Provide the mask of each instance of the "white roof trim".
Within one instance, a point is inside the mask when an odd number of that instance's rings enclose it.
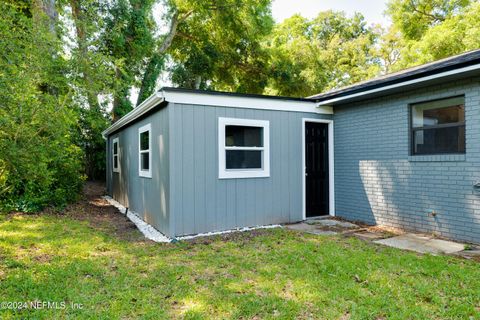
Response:
[[[301,101],[263,97],[240,96],[224,95],[216,93],[200,92],[186,92],[170,91],[167,89],[155,93],[107,129],[101,133],[105,139],[111,133],[116,131],[147,112],[163,101],[182,104],[188,104],[208,106],[215,106],[241,108],[264,110],[270,110],[311,113],[320,114],[333,114],[333,109],[328,106],[322,106],[318,107],[314,101]]]
[[[138,106],[124,116],[116,122],[111,126],[102,132],[102,136],[105,138],[110,134],[124,126],[142,115],[146,113],[159,104],[165,100],[161,93],[157,92],[149,97]]]
[[[285,100],[275,98],[263,97],[237,96],[216,94],[189,92],[181,92],[164,90],[163,92],[166,101],[176,103],[180,103],[197,105],[242,108],[264,110],[271,110],[297,112],[301,112],[321,114],[333,114],[332,108],[328,107],[317,107],[315,101],[298,101],[285,99]]]
[[[360,97],[367,96],[374,93],[380,92],[412,85],[433,80],[442,78],[467,72],[480,70],[480,64],[474,65],[458,69],[448,71],[436,74],[399,83],[364,91],[352,94],[345,96],[322,101],[317,103],[319,107],[332,105],[332,103],[336,103]]]

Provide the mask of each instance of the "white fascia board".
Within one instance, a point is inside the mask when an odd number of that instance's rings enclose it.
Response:
[[[215,106],[241,108],[265,110],[271,110],[297,112],[302,112],[320,114],[333,114],[332,108],[327,106],[318,107],[314,101],[302,101],[275,99],[267,97],[262,97],[236,96],[215,94],[188,92],[178,92],[165,90],[163,94],[167,102],[209,106]]]
[[[331,99],[323,101],[317,103],[318,107],[330,106],[334,103],[345,101],[356,98],[363,97],[367,97],[372,94],[380,92],[389,90],[396,89],[433,80],[435,80],[450,76],[458,75],[463,73],[480,70],[480,64],[476,64],[478,65],[474,65],[458,69],[444,72],[433,75],[411,80],[395,84],[373,89],[364,91],[341,97]]]
[[[131,111],[116,122],[111,126],[102,132],[102,136],[106,139],[109,134],[119,129],[142,115],[146,113],[159,104],[165,100],[163,96],[159,91],[148,98],[138,106]]]

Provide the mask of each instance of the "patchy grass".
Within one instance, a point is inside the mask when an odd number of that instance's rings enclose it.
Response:
[[[143,240],[138,232],[129,226],[122,216],[114,213],[99,200],[88,199],[70,209],[70,214],[10,215],[0,217],[0,296],[2,301],[37,301],[66,302],[66,309],[48,309],[0,310],[0,318],[93,318],[97,319],[120,318],[126,319],[139,318],[149,319],[170,318],[206,319],[213,318],[257,318],[397,319],[480,319],[480,265],[474,262],[446,256],[419,255],[390,248],[378,246],[353,238],[315,236],[284,230],[265,230],[172,244],[157,244]],[[70,303],[83,304],[83,309],[72,309]],[[83,211],[77,219],[71,211],[80,210],[83,205]],[[97,212],[88,206],[98,206]]]

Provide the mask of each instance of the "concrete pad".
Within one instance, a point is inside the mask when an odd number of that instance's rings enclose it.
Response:
[[[285,228],[292,230],[299,231],[310,231],[314,229],[314,227],[310,225],[303,223],[294,223],[296,224],[291,224],[285,225]]]
[[[385,234],[377,232],[364,231],[362,232],[356,232],[352,234],[357,237],[362,239],[371,241],[376,240],[383,239],[386,237]]]
[[[428,236],[424,236],[409,233],[387,239],[377,240],[373,242],[376,243],[385,245],[401,249],[414,251],[422,253],[439,254],[449,254],[458,252],[464,250],[465,246],[464,244],[457,243],[455,242],[437,239]]]
[[[307,220],[305,223],[312,225],[318,225],[328,227],[353,228],[355,228],[359,227],[355,224],[349,222],[336,220],[335,219],[331,219],[325,218],[327,219],[315,219]]]
[[[334,235],[338,233],[330,230],[325,230],[317,229],[314,225],[310,225],[302,222],[300,223],[285,225],[285,228],[292,230],[298,231],[305,232],[318,235]]]
[[[337,232],[329,230],[313,229],[315,230],[309,231],[306,232],[317,235],[334,235],[338,234]]]

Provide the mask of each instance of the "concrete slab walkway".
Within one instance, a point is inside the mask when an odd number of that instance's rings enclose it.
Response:
[[[423,253],[438,254],[450,254],[459,252],[465,250],[465,245],[463,244],[445,240],[437,239],[430,236],[426,236],[409,233],[385,239],[378,240],[372,241],[375,243],[386,245],[391,247]]]
[[[436,255],[441,254],[451,254],[470,259],[480,260],[480,246],[471,246],[464,244],[446,240],[438,239],[433,236],[409,233],[398,235],[398,232],[394,233],[379,227],[370,227],[362,226],[349,222],[327,217],[321,218],[311,219],[301,222],[284,226],[288,229],[318,235],[332,235],[341,234],[355,237],[367,241],[400,249]]]

